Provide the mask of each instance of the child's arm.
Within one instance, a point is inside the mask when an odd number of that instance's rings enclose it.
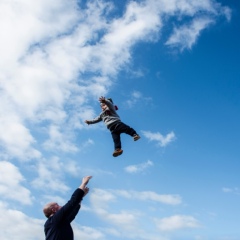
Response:
[[[92,120],[85,120],[85,123],[89,125],[90,124],[94,124],[99,122],[102,121],[101,115],[99,115],[99,116]]]
[[[116,109],[114,105],[113,106],[112,102],[106,99],[105,100],[105,104],[108,106],[109,110],[112,110],[110,111],[116,113]]]
[[[112,112],[116,113],[117,108],[115,107],[111,101],[102,96],[99,98],[99,102],[102,103],[106,104],[108,106],[109,110],[113,111]]]

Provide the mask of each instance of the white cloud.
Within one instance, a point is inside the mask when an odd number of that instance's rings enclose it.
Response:
[[[137,212],[132,211],[121,211],[117,213],[110,213],[106,211],[104,214],[102,212],[102,216],[104,216],[107,221],[112,223],[113,224],[122,228],[122,227],[127,230],[135,229],[137,224],[138,217],[139,217]]]
[[[178,195],[162,194],[158,194],[154,192],[150,191],[141,191],[143,192],[134,191],[116,190],[115,192],[116,194],[126,198],[139,200],[140,201],[151,201],[158,202],[166,204],[175,205],[181,204],[182,201],[180,196]]]
[[[143,96],[144,95],[140,92],[135,90],[131,93],[130,99],[127,100],[126,103],[129,108],[131,108],[138,104],[140,101],[141,103],[141,105],[149,103],[152,100],[151,97],[147,97]]]
[[[77,18],[76,4],[73,0],[70,4],[68,1],[54,1],[49,2],[45,0],[37,1],[32,2],[32,1],[21,0],[19,1],[1,1],[0,6],[0,17],[1,15],[0,28],[2,31],[0,49],[2,56],[0,66],[6,66],[10,71],[11,67],[8,63],[14,63],[18,59],[29,49],[31,45],[45,39],[55,36],[63,30],[61,29],[70,29],[76,20]]]
[[[117,231],[122,237],[127,236],[127,238],[140,239],[150,239],[154,240],[161,239],[166,239],[163,235],[159,235],[156,228],[153,228],[153,230],[150,234],[143,229],[147,226],[142,227],[142,224],[146,224],[146,221],[152,228],[154,225],[155,219],[153,220],[152,212],[146,213],[146,204],[148,207],[153,204],[161,203],[171,205],[176,205],[181,204],[182,201],[180,196],[176,195],[172,195],[158,194],[154,192],[148,191],[140,192],[136,191],[118,190],[113,190],[95,189],[91,192],[90,199],[91,206],[90,209],[99,217],[106,222],[115,229],[117,226]],[[125,204],[123,208],[121,206],[120,202]],[[145,221],[141,222],[144,217]],[[134,202],[134,208],[132,203]]]
[[[237,187],[232,188],[224,187],[223,186],[222,191],[225,193],[231,193],[235,194],[240,195],[240,189]]]
[[[230,193],[233,192],[233,189],[224,187],[223,189],[222,187],[222,191],[226,193]]]
[[[5,158],[13,158],[15,157],[22,160],[27,160],[33,158],[38,158],[42,155],[38,150],[34,148],[36,141],[32,136],[30,131],[25,124],[23,120],[18,114],[18,110],[11,107],[11,106],[3,95],[1,98],[0,105],[0,146],[4,149],[1,151],[1,155],[4,155]]]
[[[3,203],[4,202],[0,202],[0,215],[2,216],[0,219],[1,231],[0,235],[2,240],[34,240],[40,240],[44,239],[44,234],[43,229],[44,221],[39,219],[33,218],[26,215],[22,212],[17,210],[11,209],[8,205]]]
[[[168,144],[176,139],[174,132],[171,132],[169,133],[165,136],[164,137],[161,133],[157,132],[155,133],[148,131],[142,131],[143,135],[148,139],[150,140],[148,141],[157,141],[159,146],[164,147],[168,145]]]
[[[119,227],[125,229],[127,232],[129,229],[133,229],[135,228],[137,224],[138,214],[140,214],[135,211],[125,210],[119,210],[118,213],[111,212],[110,207],[109,209],[109,204],[114,202],[117,201],[117,197],[114,192],[109,191],[101,189],[94,189],[90,196],[90,200],[93,208],[92,210],[100,217],[105,221]]]
[[[110,202],[115,201],[116,197],[115,198],[114,194],[109,191],[101,189],[94,189],[94,190],[90,196],[90,199],[92,203],[96,208],[97,209],[107,208],[107,204]]]
[[[126,101],[127,105],[131,108],[132,107],[141,99],[142,95],[142,93],[138,91],[133,91],[131,97],[132,98]]]
[[[175,27],[173,33],[169,38],[166,43],[166,45],[168,45],[172,47],[178,47],[182,51],[187,48],[187,49],[191,49],[194,43],[195,44],[199,36],[201,31],[213,23],[213,20],[209,18],[202,18],[200,19],[195,19],[189,24],[183,25],[179,27],[180,28]]]
[[[130,190],[129,191],[125,190],[110,190],[98,189],[94,189],[93,193],[91,195],[91,200],[94,205],[97,208],[101,209],[106,208],[108,207],[108,203],[115,202],[117,201],[118,197],[120,197],[133,200],[143,201],[147,201],[158,202],[171,205],[177,205],[182,203],[182,198],[178,195],[164,194],[160,194],[150,191],[141,191],[143,192]]]
[[[96,49],[95,54],[96,59],[99,59],[101,63],[100,70],[104,76],[106,74],[111,74],[115,75],[124,65],[130,61],[131,57],[129,49],[137,42],[143,40],[150,40],[157,33],[158,29],[161,25],[161,21],[158,15],[151,4],[139,4],[135,2],[130,2],[128,5],[124,14],[121,18],[115,18],[108,26],[107,32]],[[154,12],[154,14],[149,14],[150,12]]]
[[[82,150],[89,147],[89,146],[94,145],[94,141],[91,139],[89,139],[82,143],[81,147],[80,145],[80,150]]]
[[[55,125],[51,125],[49,128],[49,134],[50,138],[46,141],[45,140],[44,147],[47,149],[51,149],[58,150],[64,152],[77,152],[78,148],[73,144],[71,142],[71,138],[69,141],[68,136],[69,138],[70,134],[64,134],[64,130],[60,129],[60,127]]]
[[[90,227],[84,226],[78,226],[77,224],[73,224],[74,235],[75,239],[93,240],[103,240],[107,238],[103,232],[103,231],[98,230]]]
[[[69,190],[69,188],[64,182],[62,178],[63,178],[64,167],[64,163],[60,161],[58,157],[54,157],[48,160],[42,159],[36,164],[36,168],[35,170],[39,176],[32,181],[32,185],[34,188],[38,188],[45,191],[49,191],[49,190],[57,192],[64,192],[68,190]]]
[[[218,16],[223,15],[229,22],[231,18],[231,9],[213,1],[203,0],[205,1],[175,1],[175,0],[171,3],[175,2],[174,6],[177,7],[173,10],[180,12],[180,24],[178,22],[178,27],[174,27],[173,32],[166,42],[165,44],[169,46],[174,47],[182,51],[186,49],[191,49],[192,47],[197,41],[200,35],[201,31],[207,28],[212,24],[216,22]],[[188,23],[184,23],[187,21],[181,21],[184,17],[188,15],[192,17],[192,18]]]
[[[64,166],[64,170],[68,173],[70,173],[72,176],[79,177],[80,174],[82,170],[79,165],[76,161],[68,161],[68,163]]]
[[[153,166],[154,165],[152,161],[148,160],[147,162],[135,165],[130,165],[124,168],[125,171],[129,173],[133,173],[142,172],[149,167]]]
[[[30,191],[26,188],[21,185],[25,180],[24,178],[17,167],[11,163],[6,161],[0,161],[0,193],[2,198],[16,201],[22,204],[26,204],[27,205],[32,204],[32,201]]]
[[[198,220],[191,216],[183,215],[175,215],[173,216],[160,219],[155,219],[155,222],[157,226],[160,231],[173,231],[184,228],[196,228],[200,227]]]

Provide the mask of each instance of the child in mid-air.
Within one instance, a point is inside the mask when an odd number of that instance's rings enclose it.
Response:
[[[114,143],[114,147],[115,149],[112,156],[116,157],[122,154],[124,152],[121,148],[121,140],[120,135],[121,133],[125,133],[133,137],[134,141],[136,141],[141,138],[140,137],[133,128],[129,127],[129,126],[122,122],[119,116],[116,111],[117,107],[113,105],[112,99],[110,98],[106,99],[105,97],[100,97],[99,100],[101,105],[102,111],[100,115],[94,119],[92,120],[86,120],[85,123],[90,124],[94,124],[103,121],[107,127],[110,131],[111,132]]]

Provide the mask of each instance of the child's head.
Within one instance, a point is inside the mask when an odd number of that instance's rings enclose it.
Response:
[[[107,107],[108,106],[104,103],[102,103],[100,104],[102,111],[105,111]]]
[[[100,104],[102,111],[105,111],[108,107],[106,103],[101,102]],[[117,109],[118,111],[118,107],[117,106],[113,104],[113,102],[112,98],[107,98],[106,100],[112,103],[116,111]]]

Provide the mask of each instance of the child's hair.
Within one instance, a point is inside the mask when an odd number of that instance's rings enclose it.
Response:
[[[113,105],[113,102],[112,98],[107,98],[107,100],[109,100]]]
[[[118,111],[118,107],[115,105],[114,104],[112,98],[107,98],[107,100],[109,100],[114,106],[116,111],[117,109]]]

